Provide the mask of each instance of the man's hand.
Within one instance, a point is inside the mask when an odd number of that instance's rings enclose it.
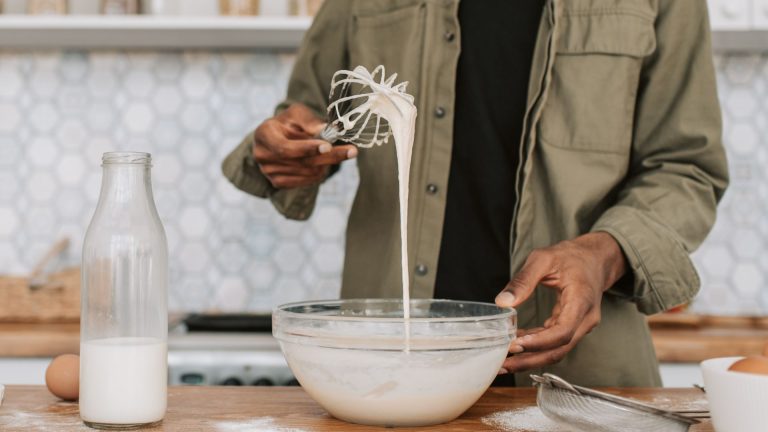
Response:
[[[510,345],[510,353],[515,354],[506,359],[500,373],[522,371],[558,362],[587,334],[600,323],[602,295],[626,272],[626,260],[618,244],[610,234],[599,232],[584,235],[546,248],[534,250],[528,257],[522,269],[496,298],[497,305],[504,307],[515,307],[527,300],[539,284],[558,291],[558,299],[550,318],[546,320],[543,327],[518,331],[518,338]]]
[[[325,126],[322,120],[318,119],[309,108],[301,104],[294,104],[280,114],[263,122],[256,130],[254,135],[253,156],[261,171],[275,188],[293,188],[320,184],[328,174],[330,166],[334,165],[357,156],[357,149],[352,145],[333,146],[328,142],[314,138]]]

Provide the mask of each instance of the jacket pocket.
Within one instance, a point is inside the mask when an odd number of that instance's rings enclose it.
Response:
[[[350,68],[362,65],[370,70],[382,64],[385,68],[387,75],[398,74],[396,82],[409,81],[408,92],[418,99],[419,81],[424,41],[425,3],[419,3],[397,8],[353,13],[353,22],[349,44]]]
[[[653,14],[630,10],[600,9],[566,11],[559,19],[555,55],[548,98],[544,107],[539,125],[539,135],[546,144],[569,149],[626,154],[630,151],[633,132],[635,106],[644,58],[652,54],[656,48]]]

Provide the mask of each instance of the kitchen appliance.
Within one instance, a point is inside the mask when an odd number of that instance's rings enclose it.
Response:
[[[168,369],[169,367],[169,385],[224,385],[247,386],[298,385],[293,376],[281,352],[278,344],[271,333],[271,314],[194,314],[186,317],[172,327],[169,336]]]

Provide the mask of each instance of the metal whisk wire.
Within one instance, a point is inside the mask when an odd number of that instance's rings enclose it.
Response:
[[[319,133],[320,138],[332,143],[339,141],[350,143],[362,148],[368,148],[386,143],[393,133],[387,120],[371,110],[378,98],[386,98],[392,101],[392,92],[413,99],[406,92],[407,82],[395,84],[397,73],[387,77],[384,66],[378,66],[370,73],[365,67],[359,66],[352,71],[343,70],[336,72],[332,78],[328,109],[328,125]]]

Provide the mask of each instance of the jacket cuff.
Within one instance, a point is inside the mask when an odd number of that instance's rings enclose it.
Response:
[[[307,220],[313,212],[320,187],[316,185],[307,187],[290,189],[280,189],[271,194],[270,198],[273,205],[281,214],[287,218],[297,220]]]
[[[241,143],[226,157],[222,163],[222,171],[225,177],[237,188],[247,193],[258,197],[265,198],[269,197],[275,189],[261,172],[257,164],[252,157],[252,149],[254,137],[253,132],[247,135]]]
[[[310,217],[314,208],[319,189],[318,185],[304,188],[288,189],[275,189],[263,174],[252,156],[252,150],[254,135],[250,132],[239,146],[226,157],[222,164],[222,171],[225,177],[237,188],[249,194],[262,198],[269,198],[276,209],[286,218],[300,220],[305,220]]]
[[[687,251],[675,232],[645,212],[628,206],[616,206],[607,210],[592,227],[591,232],[605,232],[613,236],[622,248],[634,277],[625,277],[607,293],[626,297],[635,302],[640,312],[647,314],[659,313],[692,300],[700,288],[700,281]]]

